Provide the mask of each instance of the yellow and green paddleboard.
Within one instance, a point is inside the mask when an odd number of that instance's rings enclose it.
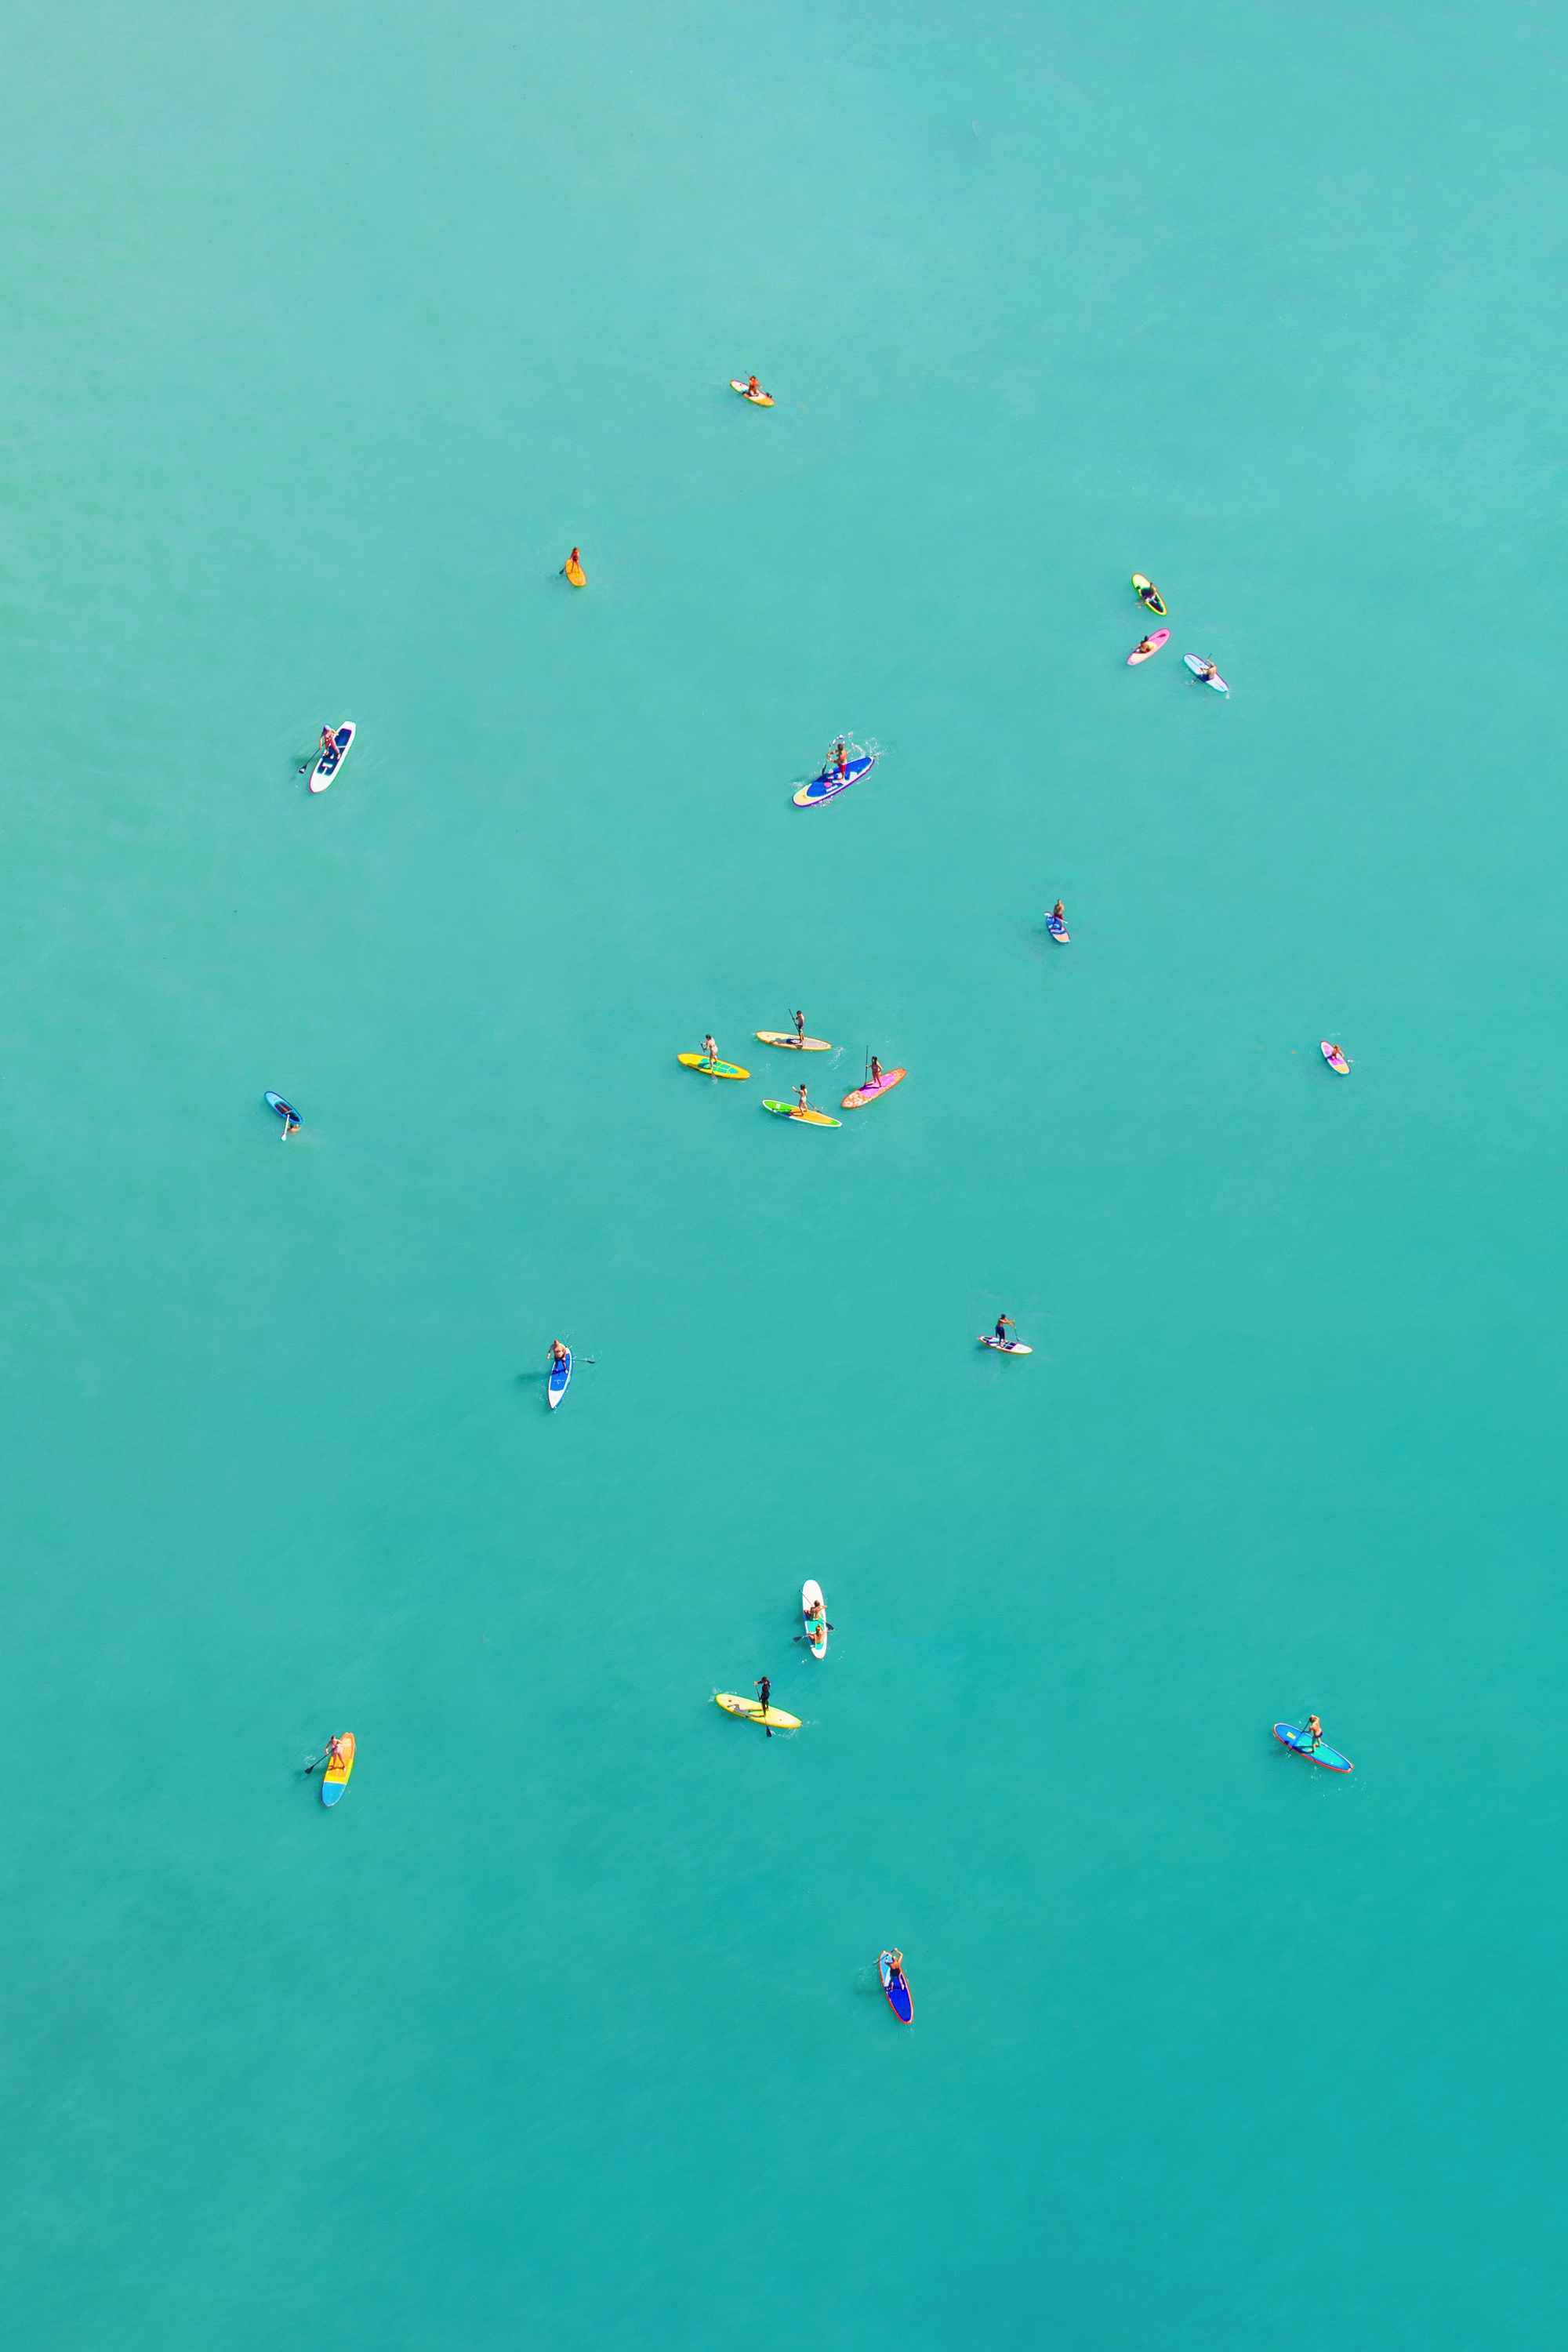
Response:
[[[843,1124],[841,1120],[810,1108],[801,1108],[798,1105],[776,1100],[764,1100],[761,1106],[766,1111],[801,1122],[827,1127],[839,1127]]]
[[[677,1058],[683,1066],[695,1069],[703,1074],[733,1080],[744,1080],[750,1077],[750,1071],[724,1060],[710,1061],[701,1055],[693,1053],[682,1053]]]

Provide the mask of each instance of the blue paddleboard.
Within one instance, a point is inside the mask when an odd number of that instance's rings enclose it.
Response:
[[[1351,1760],[1321,1740],[1314,1748],[1303,1728],[1288,1723],[1278,1723],[1273,1726],[1274,1735],[1281,1743],[1312,1762],[1331,1770],[1348,1773],[1353,1769]]]
[[[795,792],[793,797],[795,805],[806,807],[817,804],[840,793],[865,775],[875,763],[878,753],[863,752],[847,761],[845,772],[840,775],[835,763],[826,767],[819,774]]]
[[[572,1352],[568,1350],[563,1361],[552,1362],[548,1380],[548,1402],[550,1409],[553,1412],[565,1392],[571,1378],[573,1362]]]
[[[885,1952],[879,1956],[879,1969],[885,1993],[890,2005],[900,2021],[907,2023],[912,2021],[912,1995],[902,1970],[893,1971],[891,1965],[890,1955]]]
[[[286,1134],[289,1126],[298,1127],[301,1125],[300,1115],[280,1095],[268,1089],[264,1096],[268,1107],[284,1118]]]

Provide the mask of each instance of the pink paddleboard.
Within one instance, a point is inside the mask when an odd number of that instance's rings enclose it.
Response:
[[[1148,659],[1169,641],[1171,631],[1163,628],[1154,633],[1128,656],[1128,666],[1135,666]]]
[[[863,1107],[902,1081],[908,1073],[900,1067],[883,1072],[879,1082],[868,1081],[843,1098],[841,1108],[847,1109]]]
[[[1326,1040],[1321,1042],[1321,1050],[1325,1060],[1337,1074],[1347,1075],[1350,1067],[1349,1062],[1338,1046]]]

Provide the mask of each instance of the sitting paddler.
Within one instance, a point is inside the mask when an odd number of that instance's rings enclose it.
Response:
[[[550,1354],[552,1370],[564,1366],[568,1359],[569,1351],[559,1339],[553,1339],[551,1344]]]

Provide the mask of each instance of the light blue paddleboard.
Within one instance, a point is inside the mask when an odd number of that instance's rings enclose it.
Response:
[[[1304,1729],[1288,1723],[1278,1723],[1273,1726],[1274,1735],[1281,1743],[1312,1762],[1331,1770],[1348,1773],[1353,1769],[1351,1760],[1321,1740],[1314,1748]]]

